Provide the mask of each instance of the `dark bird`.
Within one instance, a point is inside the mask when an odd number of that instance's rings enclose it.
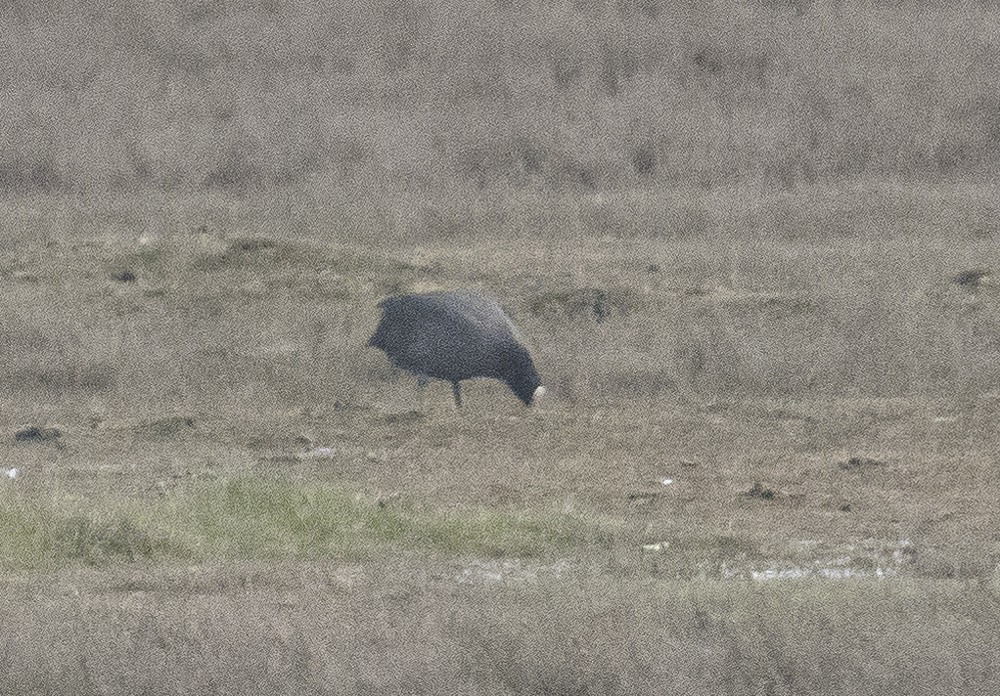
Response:
[[[423,385],[429,377],[451,382],[456,405],[461,406],[460,381],[473,378],[492,378],[504,381],[521,401],[529,406],[545,392],[528,351],[518,340],[515,328],[496,301],[488,297],[469,291],[441,292],[392,296],[381,302],[382,316],[378,326],[367,345],[383,350],[394,366],[416,374]]]

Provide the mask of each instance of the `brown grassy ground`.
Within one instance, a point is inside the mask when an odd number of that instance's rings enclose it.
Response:
[[[17,198],[0,257],[7,374],[0,419],[5,433],[0,466],[20,468],[19,478],[0,482],[5,620],[0,679],[17,693],[240,692],[257,683],[288,693],[619,693],[668,689],[700,693],[990,693],[996,688],[997,440],[997,295],[988,280],[957,284],[960,271],[995,265],[984,188],[871,185],[744,198],[742,191],[584,197],[483,197],[457,209],[441,199],[363,200],[282,193],[250,198]],[[499,295],[531,345],[551,394],[537,409],[525,410],[499,383],[471,382],[461,413],[440,384],[421,396],[407,377],[393,380],[381,354],[364,348],[381,296],[401,289],[479,287]],[[13,434],[27,426],[58,429],[60,437],[16,441]],[[806,578],[757,587],[746,582],[785,574]]]

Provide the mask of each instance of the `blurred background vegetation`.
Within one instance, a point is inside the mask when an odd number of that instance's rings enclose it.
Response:
[[[569,190],[746,184],[775,189],[869,177],[927,181],[990,178],[1000,162],[1000,55],[997,7],[991,2],[874,2],[782,0],[696,2],[692,0],[501,0],[474,4],[444,0],[347,2],[89,0],[85,2],[6,0],[0,4],[0,39],[6,66],[0,81],[0,191],[53,191],[256,189],[321,177],[328,182],[358,184],[370,191],[433,186]]]

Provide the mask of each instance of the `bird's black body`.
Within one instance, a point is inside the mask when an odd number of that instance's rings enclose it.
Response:
[[[391,297],[381,301],[382,319],[368,344],[385,352],[393,365],[421,376],[445,380],[452,383],[456,404],[461,405],[459,381],[480,377],[500,379],[506,382],[518,398],[527,405],[531,404],[541,383],[529,354],[517,339],[514,328],[496,301],[473,292],[460,291],[456,292],[435,292]]]

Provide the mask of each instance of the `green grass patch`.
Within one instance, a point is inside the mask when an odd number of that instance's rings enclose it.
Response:
[[[0,499],[0,525],[6,532],[0,540],[0,570],[52,568],[75,564],[98,566],[143,560],[268,559],[369,558],[383,553],[422,550],[450,555],[535,556],[610,539],[614,533],[608,521],[578,515],[493,511],[481,508],[423,509],[395,501],[383,505],[369,497],[321,485],[232,478],[195,489],[179,490],[156,500],[100,498],[66,501],[9,495]]]

